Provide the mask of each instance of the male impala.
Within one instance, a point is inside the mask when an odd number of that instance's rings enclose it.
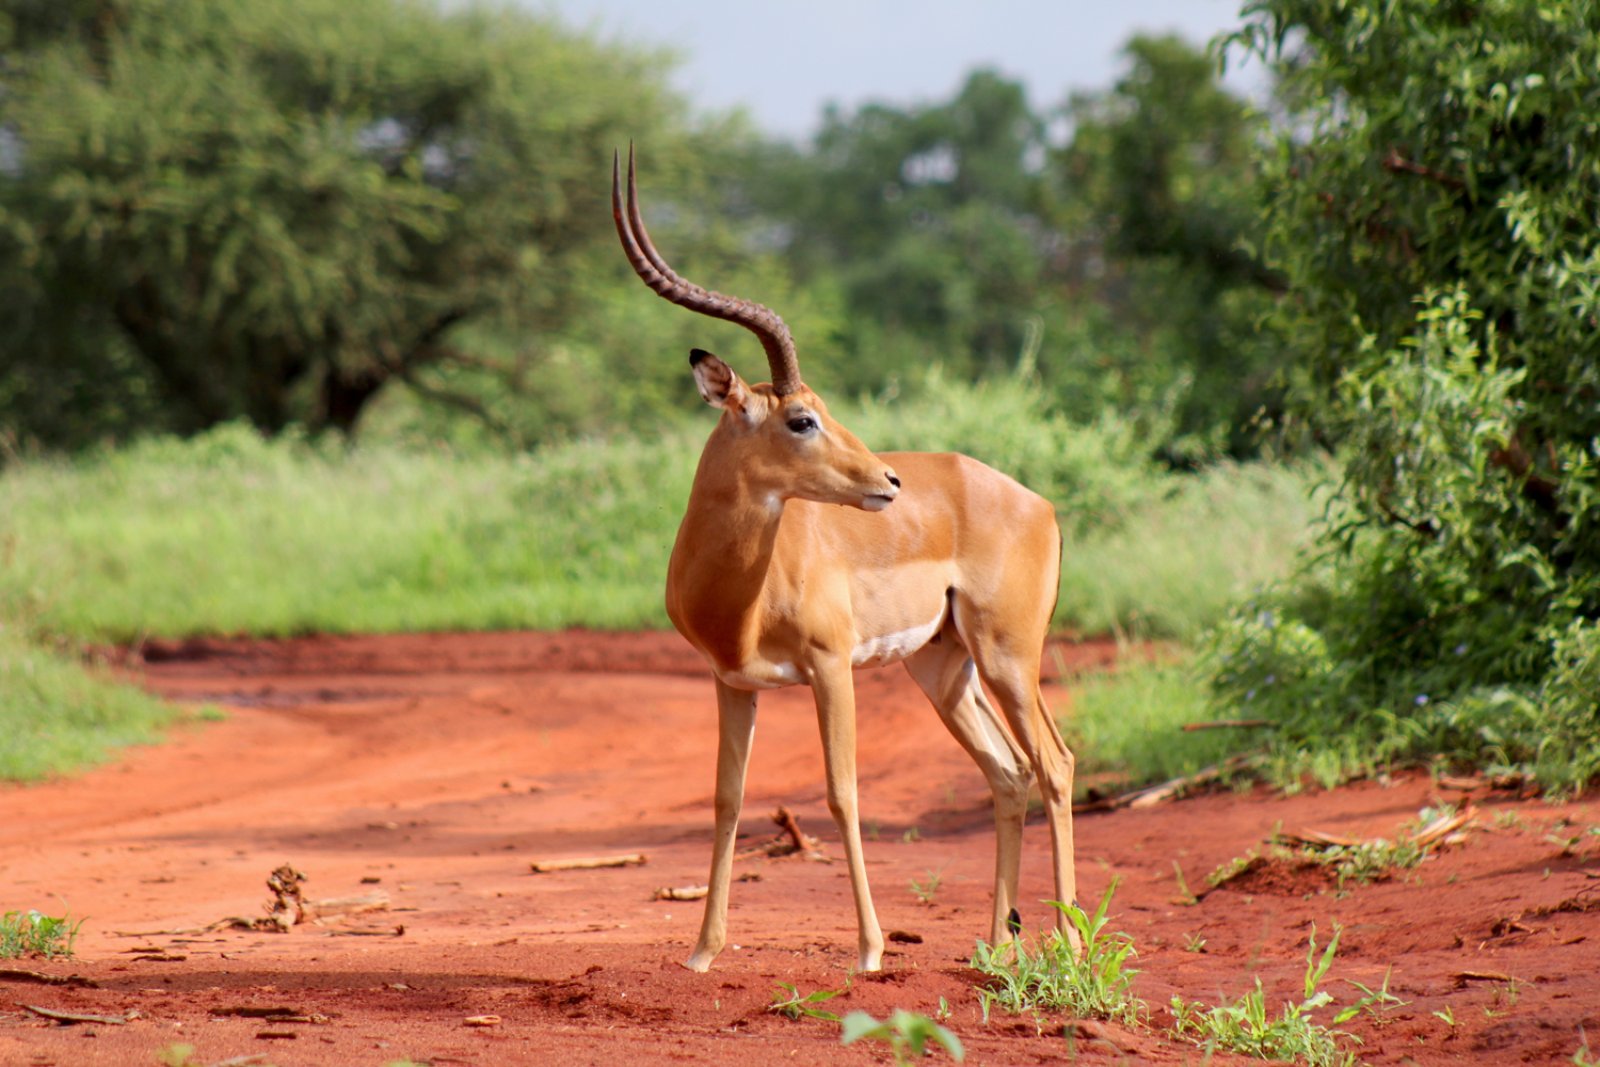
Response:
[[[700,394],[723,413],[702,454],[667,572],[666,607],[676,629],[708,659],[715,678],[719,717],[714,842],[708,895],[698,941],[686,967],[704,972],[724,946],[731,866],[759,690],[806,683],[814,692],[825,761],[828,803],[841,835],[857,913],[860,971],[879,970],[884,942],[868,888],[858,822],[853,668],[902,661],[954,736],[978,764],[993,791],[997,842],[992,939],[997,944],[1011,935],[1030,773],[1038,777],[1051,831],[1056,899],[1075,900],[1070,801],[1074,762],[1043,702],[1038,682],[1042,647],[1056,598],[1061,543],[1051,504],[1011,479],[963,455],[913,453],[876,455],[829,415],[823,401],[801,382],[793,340],[781,318],[762,305],[709,291],[679,277],[655,250],[642,223],[631,149],[625,206],[614,159],[613,216],[624,250],[635,271],[659,296],[695,312],[738,323],[758,336],[771,364],[772,384],[746,384],[720,359],[696,348],[689,358]]]

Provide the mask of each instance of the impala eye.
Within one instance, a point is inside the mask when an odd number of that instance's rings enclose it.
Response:
[[[809,433],[817,429],[818,425],[815,419],[807,414],[789,419],[787,425],[791,432],[800,435]]]

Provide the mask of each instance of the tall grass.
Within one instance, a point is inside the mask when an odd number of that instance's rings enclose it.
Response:
[[[665,626],[660,592],[666,563],[707,426],[650,438],[572,442],[528,455],[377,445],[350,449],[291,438],[268,441],[233,425],[187,441],[160,439],[74,461],[14,464],[0,478],[0,618],[26,618],[47,632],[97,640],[213,633],[382,632],[451,629]],[[1046,413],[1016,384],[990,388],[938,384],[918,399],[895,405],[871,403],[837,413],[881,451],[911,443],[968,450],[1050,493],[1069,533],[1058,626],[1188,638],[1219,617],[1226,602],[1287,570],[1288,550],[1306,520],[1306,473],[1290,469],[1226,468],[1193,479],[1158,473],[1132,457],[1124,427],[1076,427]]]
[[[1131,663],[1113,672],[1080,677],[1072,683],[1072,707],[1058,719],[1064,737],[1079,757],[1080,786],[1113,792],[1179,776],[1187,776],[1238,751],[1241,746],[1259,742],[1260,738],[1248,731],[1208,730],[1183,732],[1184,725],[1216,717],[1205,684],[1187,662]]]
[[[38,643],[26,640],[15,628],[0,622],[0,780],[35,780],[100,761],[120,746],[155,741],[176,716],[177,710],[135,688],[119,684],[71,656],[49,651]]]

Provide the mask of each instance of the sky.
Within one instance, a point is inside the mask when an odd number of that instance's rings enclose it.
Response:
[[[1063,102],[1072,90],[1108,88],[1120,72],[1118,52],[1135,31],[1176,32],[1200,45],[1238,23],[1239,0],[675,0],[519,0],[527,8],[551,12],[570,25],[595,31],[604,39],[672,48],[683,60],[674,81],[696,107],[708,111],[744,106],[764,132],[801,141],[817,131],[824,105],[831,101],[851,110],[869,101],[905,105],[948,100],[975,66],[990,66],[1027,85],[1030,104],[1038,110]],[[1257,65],[1229,75],[1229,84],[1244,92],[1260,82]]]

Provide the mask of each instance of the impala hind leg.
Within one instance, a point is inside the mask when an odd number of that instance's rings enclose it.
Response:
[[[1051,835],[1055,899],[1063,903],[1076,903],[1076,883],[1071,802],[1076,759],[1064,741],[1044,701],[1039,682],[1043,640],[1049,615],[1048,607],[1029,625],[1008,630],[973,612],[964,612],[958,601],[956,615],[958,628],[971,651],[980,677],[1001,708],[1013,738],[1026,755],[1037,779]],[[1057,913],[1057,925],[1075,948],[1081,948],[1079,936],[1064,914]]]
[[[726,923],[734,846],[741,809],[756,712],[756,693],[732,688],[716,680],[719,730],[714,809],[715,825],[711,868],[700,934],[694,951],[684,965],[692,971],[705,972],[726,944]]]
[[[906,668],[936,708],[942,721],[981,770],[992,792],[996,838],[995,873],[991,943],[996,945],[1013,938],[1011,919],[1017,905],[1022,839],[1031,776],[1030,763],[979,686],[973,660],[950,624],[934,641],[905,661]]]

